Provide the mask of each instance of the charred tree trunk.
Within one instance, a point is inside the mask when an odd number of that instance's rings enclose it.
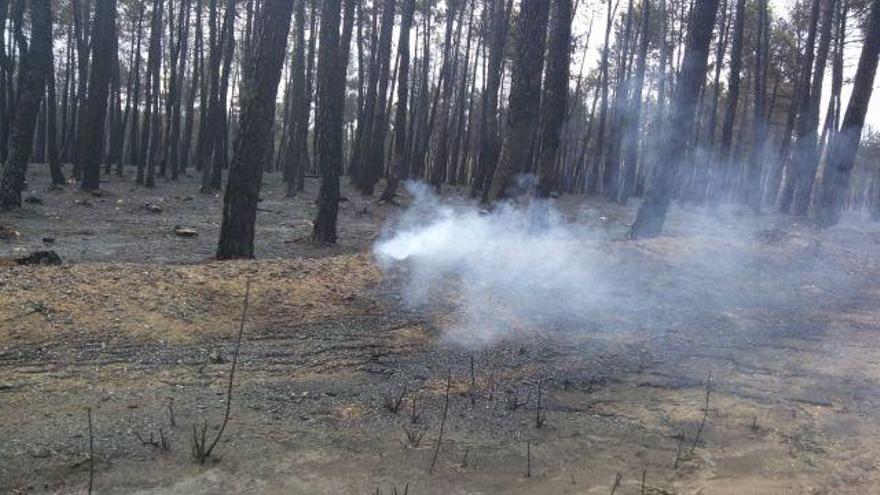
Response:
[[[166,132],[165,146],[163,148],[163,160],[170,169],[172,180],[177,180],[180,172],[179,151],[181,116],[182,111],[180,98],[183,81],[185,76],[186,62],[186,45],[188,37],[189,19],[189,0],[183,0],[179,12],[177,39],[170,48],[170,76],[168,84],[168,90],[166,112],[169,121]],[[169,10],[169,20],[172,15]]]
[[[675,186],[676,173],[685,154],[689,135],[692,128],[700,91],[704,81],[712,32],[719,0],[695,0],[694,10],[690,25],[690,32],[675,92],[672,118],[670,123],[677,131],[670,133],[661,151],[661,160],[654,169],[652,181],[629,234],[630,239],[652,237],[660,234]]]
[[[523,0],[517,26],[517,37],[508,107],[505,126],[505,137],[499,161],[489,189],[488,200],[494,202],[505,198],[518,170],[529,169],[530,148],[538,124],[539,114],[541,85],[547,24],[549,11],[549,2],[542,0]]]
[[[135,54],[134,59],[134,67],[130,77],[134,78],[133,95],[129,95],[129,99],[133,97],[133,103],[131,109],[131,116],[129,124],[129,148],[130,162],[136,166],[136,183],[143,184],[145,172],[143,164],[140,160],[140,114],[139,110],[140,96],[140,78],[141,48],[143,28],[143,19],[145,6],[142,2],[139,9],[137,25],[137,37]]]
[[[300,167],[305,167],[308,126],[308,111],[309,102],[306,93],[305,34],[305,0],[296,0],[294,11],[294,35],[293,62],[291,68],[291,121],[288,137],[288,149],[284,161],[284,171],[287,184],[287,197],[296,196],[298,172]]]
[[[343,138],[345,77],[349,46],[346,37],[350,38],[351,27],[347,27],[348,35],[343,34],[341,43],[339,30],[340,10],[340,0],[324,0],[321,18],[317,73],[317,94],[316,143],[316,157],[321,175],[321,182],[318,198],[318,212],[312,234],[313,240],[318,243],[336,243],[337,231],[336,227],[340,192],[339,178],[343,162]],[[354,0],[345,0],[345,18],[353,16]]]
[[[193,131],[195,116],[195,98],[197,92],[201,93],[201,76],[203,72],[203,68],[202,55],[203,51],[202,30],[202,0],[196,0],[195,13],[195,23],[192,71],[192,78],[186,104],[186,113],[183,128],[182,142],[179,151],[180,173],[185,173],[190,163],[190,159],[193,147]],[[185,59],[185,51],[183,55]]]
[[[159,143],[161,139],[159,135],[159,104],[161,51],[161,43],[163,8],[164,4],[163,0],[154,0],[153,11],[151,19],[151,31],[148,52],[145,93],[145,102],[146,106],[141,137],[142,150],[140,159],[145,161],[146,167],[145,187],[150,188],[155,187],[156,168],[158,164]]]
[[[623,144],[623,166],[622,181],[619,200],[625,202],[634,194],[636,184],[638,160],[638,140],[641,116],[642,92],[644,81],[648,46],[649,42],[650,2],[644,1],[642,5],[642,15],[641,38],[638,55],[635,79],[632,86],[633,92],[630,98],[624,129]]]
[[[813,189],[819,161],[819,151],[817,147],[819,112],[825,70],[830,44],[832,21],[832,14],[836,0],[824,0],[821,17],[821,27],[809,95],[803,113],[799,116],[798,127],[798,137],[793,150],[793,159],[796,166],[796,183],[792,208],[792,212],[796,215],[802,216],[806,215],[810,207]]]
[[[815,52],[814,51],[820,7],[822,0],[813,0],[811,9],[807,40],[803,47],[804,51],[801,62],[801,67],[793,104],[797,115],[798,139],[801,140],[801,128],[805,134],[809,127],[807,119],[811,96],[810,78],[812,71]],[[802,168],[793,161],[797,152],[793,152],[791,161],[787,163],[784,183],[782,188],[780,202],[780,210],[783,214],[791,211],[800,174]],[[805,139],[800,145],[806,145]]]
[[[731,150],[733,138],[733,133],[739,99],[740,81],[742,69],[742,59],[745,21],[745,0],[737,0],[729,70],[727,103],[722,124],[720,144],[717,156],[719,185],[715,189],[712,199],[715,203],[719,202],[729,193],[734,181],[735,167],[731,158]]]
[[[65,184],[65,178],[62,170],[60,164],[58,142],[57,119],[56,92],[54,65],[54,58],[50,49],[48,53],[46,80],[46,102],[47,108],[46,131],[46,157],[49,167],[53,186],[61,186]]]
[[[748,206],[756,213],[760,212],[762,199],[761,188],[761,180],[764,157],[764,151],[768,128],[765,112],[766,106],[766,91],[769,49],[768,51],[769,25],[767,0],[758,0],[757,8],[758,12],[754,75],[754,95],[752,141],[751,153],[746,174],[745,188],[743,196]]]
[[[500,150],[498,111],[499,90],[501,82],[503,59],[508,28],[511,5],[509,0],[506,8],[503,0],[489,0],[487,5],[491,6],[489,17],[490,29],[487,44],[489,53],[485,68],[486,76],[486,85],[482,96],[479,132],[479,148],[471,193],[471,197],[479,197],[485,201],[488,192],[488,181],[494,173]]]
[[[385,0],[383,10],[380,35],[377,56],[375,63],[378,67],[377,95],[371,131],[364,156],[364,173],[358,185],[362,193],[366,195],[372,195],[376,184],[383,172],[385,158],[384,149],[388,123],[386,106],[390,74],[390,59],[391,43],[394,21],[395,0]]]
[[[9,140],[9,152],[0,172],[0,207],[5,208],[21,207],[21,194],[24,188],[27,163],[32,151],[35,123],[44,91],[52,45],[52,18],[49,0],[30,0],[31,26],[31,43],[26,55],[20,61],[14,123]]]
[[[817,219],[820,226],[831,226],[839,221],[845,197],[849,187],[850,173],[853,167],[872,91],[880,54],[880,1],[874,0],[871,4],[864,41],[854,81],[852,93],[840,132],[832,143],[824,171],[817,211]]]
[[[541,104],[541,144],[538,165],[538,181],[537,194],[541,197],[549,197],[551,190],[558,185],[558,176],[556,167],[560,142],[560,134],[566,113],[566,99],[568,90],[572,16],[573,16],[571,0],[555,0],[550,26],[546,73]]]
[[[81,186],[81,190],[92,191],[100,188],[100,162],[106,114],[113,55],[116,51],[116,0],[97,0],[91,42],[92,67],[88,79],[88,93],[82,113],[82,120],[78,134],[77,149],[78,162],[82,167],[83,172]]]
[[[264,0],[256,20],[253,47],[244,63],[250,66],[242,72],[245,78],[242,85],[241,114],[233,148],[233,154],[224,199],[223,215],[217,251],[217,259],[254,258],[254,231],[265,156],[269,148],[277,89],[281,75],[292,11],[292,2],[288,0]]]
[[[382,201],[393,202],[395,197],[399,181],[407,179],[409,170],[406,160],[407,138],[407,119],[409,88],[409,67],[410,63],[409,44],[410,30],[412,25],[415,6],[415,0],[404,0],[398,42],[399,64],[398,69],[397,104],[394,122],[394,144],[391,168],[386,188],[381,197]]]

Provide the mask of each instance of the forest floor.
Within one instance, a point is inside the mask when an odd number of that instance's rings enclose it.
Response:
[[[22,266],[0,261],[0,493],[85,493],[90,481],[88,407],[94,422],[94,493],[302,493],[367,494],[371,493],[450,494],[466,493],[579,494],[880,494],[880,229],[854,219],[822,232],[769,213],[756,219],[729,209],[710,215],[695,207],[672,210],[668,235],[654,240],[620,241],[635,208],[579,197],[558,199],[558,209],[596,235],[583,238],[584,253],[598,253],[614,278],[614,303],[569,326],[528,328],[483,347],[457,344],[444,336],[457,317],[454,281],[434,303],[417,310],[405,303],[406,269],[381,270],[370,247],[404,208],[378,204],[344,188],[338,247],[313,247],[306,241],[315,209],[315,181],[296,199],[285,198],[278,174],[267,175],[258,220],[255,261],[211,262],[220,217],[221,197],[199,195],[196,177],[146,190],[112,177],[99,196],[67,190],[50,192],[44,168],[36,166],[27,196],[39,197],[19,211],[0,214],[0,256],[17,257],[38,249],[54,249],[65,262],[59,266]],[[191,457],[192,427],[207,421],[209,438],[222,421],[230,363],[247,279],[253,284],[228,426],[211,460],[200,466]],[[448,375],[451,379],[445,428],[433,472],[429,473],[444,409]],[[167,450],[149,443],[161,432],[169,442]],[[175,235],[176,225],[197,231],[195,238]],[[384,406],[403,394],[397,414]]]

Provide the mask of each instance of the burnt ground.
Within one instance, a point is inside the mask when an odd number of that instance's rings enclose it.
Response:
[[[0,216],[8,239],[0,241],[0,255],[16,256],[51,245],[64,260],[63,266],[0,266],[0,493],[85,493],[89,477],[87,407],[92,409],[95,432],[95,493],[391,493],[408,485],[409,493],[610,493],[619,472],[617,494],[880,493],[880,414],[880,351],[875,344],[880,324],[880,228],[853,220],[823,232],[769,214],[756,219],[725,209],[706,223],[696,207],[672,212],[669,236],[647,241],[619,242],[633,209],[577,197],[559,199],[560,209],[602,235],[582,241],[603,253],[604,272],[616,277],[614,303],[571,325],[526,328],[488,347],[460,346],[443,337],[456,316],[455,280],[432,305],[416,310],[401,303],[408,269],[379,270],[369,248],[399,207],[374,203],[346,190],[339,247],[317,248],[305,241],[314,212],[315,182],[299,198],[285,199],[278,175],[267,176],[258,219],[257,261],[210,262],[219,222],[221,198],[200,196],[195,177],[147,191],[114,177],[98,197],[68,190],[49,192],[45,171],[38,167],[30,188],[43,202]],[[228,427],[212,459],[202,466],[191,460],[192,425],[207,420],[209,436],[223,419],[226,382],[246,279],[254,280]],[[450,378],[449,412],[434,471],[429,474],[445,400],[447,373]],[[141,443],[161,429],[170,449]],[[406,387],[399,413],[387,411],[384,399],[399,396]],[[185,239],[172,233],[175,224],[196,230],[199,236]],[[698,442],[710,377],[709,408]],[[407,430],[421,441],[410,445]]]

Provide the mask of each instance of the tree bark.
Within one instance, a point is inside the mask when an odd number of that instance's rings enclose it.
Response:
[[[690,25],[690,32],[675,93],[672,118],[670,124],[676,131],[669,134],[661,151],[661,158],[654,170],[651,184],[644,201],[640,207],[635,221],[629,233],[631,239],[653,237],[660,234],[675,186],[676,173],[685,154],[689,136],[693,127],[695,113],[701,88],[704,82],[713,27],[718,6],[718,0],[695,0],[694,10]]]
[[[511,1],[506,8],[503,0],[489,0],[488,4],[491,8],[489,15],[490,28],[489,37],[487,42],[489,54],[485,70],[486,76],[486,86],[482,96],[479,132],[479,149],[471,194],[473,198],[479,197],[484,201],[488,193],[488,183],[494,172],[500,152],[498,111],[499,91],[502,74],[502,67],[509,22],[509,14],[511,10]]]
[[[731,150],[734,126],[739,101],[740,81],[742,69],[742,60],[745,18],[746,14],[745,7],[745,0],[737,0],[728,79],[728,90],[727,103],[722,124],[721,138],[717,156],[718,170],[718,183],[713,192],[712,200],[716,203],[721,201],[729,193],[734,181],[734,166],[731,159]]]
[[[623,168],[621,188],[618,200],[625,203],[635,191],[638,162],[638,144],[641,115],[641,100],[645,76],[647,53],[649,41],[650,2],[645,0],[642,4],[642,15],[641,38],[637,62],[635,80],[632,86],[633,92],[630,98],[623,133]]]
[[[415,0],[404,0],[398,42],[399,64],[398,69],[397,104],[394,123],[394,145],[392,163],[386,188],[381,197],[382,201],[393,202],[395,197],[399,181],[408,179],[408,165],[406,161],[407,135],[407,119],[409,88],[409,67],[410,63],[409,40],[415,7]]]
[[[217,259],[254,258],[254,231],[264,163],[270,140],[276,95],[282,68],[293,6],[291,0],[264,0],[255,22],[255,31],[252,50],[244,63],[250,66],[242,72],[245,78],[242,85],[240,122],[235,137],[232,160],[224,198],[223,214],[217,251]]]
[[[809,95],[805,108],[798,121],[798,137],[793,150],[796,167],[796,184],[792,212],[796,215],[805,216],[810,208],[813,190],[819,159],[819,152],[817,148],[819,113],[824,76],[830,44],[833,11],[836,0],[824,0],[821,17],[821,27]]]
[[[0,173],[0,208],[12,208],[21,206],[21,195],[24,188],[27,163],[32,151],[35,124],[45,86],[52,45],[52,18],[49,0],[30,0],[31,24],[31,43],[26,56],[21,59],[18,77],[18,87],[14,123],[9,140],[9,151]]]
[[[321,175],[321,181],[318,198],[318,211],[312,234],[313,241],[320,243],[335,243],[337,238],[337,219],[340,187],[339,178],[343,162],[343,137],[345,78],[349,46],[344,33],[340,44],[339,24],[341,0],[325,0],[321,18],[317,73],[317,81],[316,157]],[[345,18],[353,16],[354,0],[345,0]],[[349,39],[351,28],[347,27]]]
[[[85,191],[99,190],[100,184],[100,162],[110,80],[113,56],[116,50],[116,0],[97,0],[96,4],[91,45],[92,64],[88,79],[88,93],[82,113],[82,120],[78,134],[78,161],[82,168],[81,189]]]
[[[566,100],[568,91],[571,35],[571,25],[573,16],[571,0],[556,0],[552,3],[554,7],[550,25],[547,64],[541,104],[541,144],[538,162],[538,182],[537,193],[539,197],[548,198],[552,188],[557,187],[558,179],[556,167],[560,142],[560,134],[566,113]]]
[[[851,172],[859,146],[860,138],[872,92],[880,54],[880,1],[873,0],[871,4],[864,41],[850,99],[840,132],[832,143],[822,180],[817,215],[819,225],[825,227],[835,225],[839,221],[843,204],[849,185]]]
[[[549,2],[542,0],[523,0],[517,26],[517,35],[511,86],[505,126],[505,137],[499,161],[489,189],[488,200],[493,203],[508,196],[513,179],[519,170],[529,169],[529,152],[536,129],[539,117],[541,82],[549,7]]]
[[[801,130],[807,131],[809,126],[807,120],[809,104],[811,96],[810,77],[812,71],[815,52],[814,51],[819,15],[819,10],[822,0],[813,0],[812,2],[807,39],[803,47],[804,53],[802,57],[800,74],[797,84],[794,105],[797,117],[798,135],[799,141],[802,135]],[[803,170],[800,165],[794,162],[796,152],[792,152],[792,159],[786,166],[785,178],[781,193],[780,204],[780,212],[787,213],[791,210],[797,188],[799,172]]]

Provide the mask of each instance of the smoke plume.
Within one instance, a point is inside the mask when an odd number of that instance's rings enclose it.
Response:
[[[398,222],[375,246],[374,250],[381,267],[402,267],[408,276],[404,295],[406,303],[414,307],[452,307],[454,320],[447,335],[459,341],[485,344],[500,338],[536,327],[546,328],[583,320],[606,295],[597,262],[601,257],[596,243],[585,242],[584,236],[566,223],[560,212],[547,202],[534,200],[526,205],[501,204],[492,211],[480,210],[475,204],[442,202],[423,184],[411,183],[407,186],[415,201]]]

